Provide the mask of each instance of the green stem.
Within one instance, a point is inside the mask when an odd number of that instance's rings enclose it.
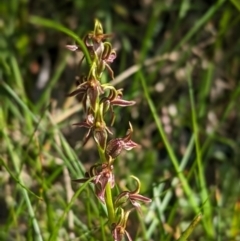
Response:
[[[111,187],[109,181],[106,186],[105,198],[107,210],[108,214],[109,222],[110,225],[115,222],[115,212],[113,203]],[[102,163],[106,163],[107,161],[105,157],[104,152],[101,148],[102,147],[98,146],[98,150],[100,158]]]
[[[109,223],[110,225],[115,222],[115,214],[113,202],[112,195],[111,187],[108,181],[106,188],[106,197],[105,202],[106,200],[106,205],[108,213]]]

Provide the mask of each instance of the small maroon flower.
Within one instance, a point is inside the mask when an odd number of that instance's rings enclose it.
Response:
[[[100,42],[101,42],[107,38],[111,37],[113,35],[111,34],[105,34],[103,33],[103,29],[102,25],[99,20],[95,19],[95,21],[94,30],[88,34],[88,38],[92,39],[99,43]]]
[[[109,63],[112,63],[117,56],[116,51],[114,50],[109,42],[105,42],[104,44],[103,42],[103,47],[102,52],[98,54],[98,59],[97,68],[98,76],[101,77],[101,75],[105,68],[106,68],[111,78],[114,79],[114,75],[113,71],[109,65]]]
[[[97,64],[94,66],[95,70],[94,71],[96,75],[93,77],[100,78],[102,74],[105,68],[106,68],[110,75],[113,80],[114,76],[112,69],[108,64],[113,62],[117,55],[115,50],[113,50],[111,44],[108,42],[103,42],[105,39],[112,36],[112,34],[105,34],[103,33],[103,29],[101,23],[97,20],[95,20],[95,24],[94,31],[92,31],[86,35],[83,39],[83,41],[89,53],[91,60]],[[80,50],[80,47],[76,45],[66,45],[66,48],[72,51]],[[84,58],[84,57],[80,60],[80,65]]]
[[[135,190],[133,191],[124,191],[120,193],[117,197],[115,201],[115,205],[116,209],[117,207],[126,205],[128,202],[129,201],[139,212],[141,206],[139,202],[142,202],[146,204],[151,202],[151,199],[140,194],[139,195],[140,189],[140,182],[138,178],[134,176],[130,176],[135,179],[137,183],[137,186]]]
[[[85,121],[79,123],[75,123],[74,125],[80,127],[84,127],[89,129],[84,138],[83,145],[85,145],[89,139],[90,138],[90,134],[92,131],[93,135],[93,136],[98,145],[104,150],[105,150],[106,143],[108,135],[108,134],[112,134],[112,133],[106,125],[104,121],[102,119],[100,114],[96,116],[96,120],[94,117],[91,110],[89,108],[88,112],[87,117]]]
[[[86,80],[77,87],[77,89],[67,95],[68,96],[73,96],[80,95],[80,100],[83,104],[83,106],[86,113],[87,105],[87,97],[89,97],[91,107],[94,111],[96,104],[96,103],[98,96],[104,93],[104,89],[102,88],[101,84],[97,79],[91,78],[88,80]]]
[[[103,33],[103,29],[101,24],[96,18],[95,21],[94,30],[88,33],[83,39],[84,42],[86,46],[89,46],[91,44],[88,42],[93,41],[99,44],[104,40],[110,37],[112,37],[113,34],[105,34]],[[77,51],[75,50],[79,49],[79,46],[75,45],[69,45],[65,46],[70,50],[73,51]]]
[[[122,89],[117,90],[113,87],[110,89],[109,89],[109,93],[108,96],[105,96],[101,98],[101,103],[103,103],[104,107],[104,112],[106,112],[109,110],[110,110],[111,116],[111,126],[113,125],[115,118],[115,114],[113,110],[113,106],[118,106],[125,107],[134,105],[137,102],[133,101],[123,100],[122,97]],[[108,86],[104,86],[103,84],[103,87],[105,90],[109,88],[111,88]]]
[[[86,41],[85,43],[87,48],[89,51],[90,56],[93,62],[93,63],[91,71],[95,74],[92,75],[96,78],[100,79],[102,74],[106,68],[111,78],[114,79],[114,75],[113,71],[109,65],[111,63],[112,63],[117,56],[116,51],[114,50],[109,42],[100,42],[100,43],[92,41]],[[70,46],[71,49],[75,49],[74,46]],[[83,61],[81,60],[80,64]]]
[[[84,145],[86,144],[90,137],[90,134],[92,130],[94,127],[94,117],[91,113],[87,114],[87,116],[86,120],[78,123],[72,124],[79,127],[84,127],[89,129],[87,133],[86,133],[84,137],[83,144]]]
[[[101,164],[96,164],[91,167],[89,172],[86,173],[84,178],[76,179],[72,180],[72,181],[80,183],[83,183],[87,181],[92,178],[93,178],[91,182],[95,184],[95,193],[101,202],[105,203],[105,192],[107,183],[110,183],[111,188],[113,188],[115,184],[115,181],[113,171],[113,166],[108,164],[109,163],[105,163]]]
[[[133,131],[131,123],[129,121],[129,125],[130,127],[127,132],[125,137],[121,138],[116,138],[109,141],[106,148],[106,154],[112,158],[113,159],[114,159],[120,154],[123,149],[128,150],[130,150],[138,146],[140,146],[139,145],[131,140],[132,133]]]
[[[95,127],[93,132],[93,136],[95,140],[98,145],[99,146],[100,146],[102,150],[105,150],[106,146],[107,139],[108,137],[108,133],[111,134],[113,133],[108,129],[108,128],[105,123],[106,122],[96,122]]]
[[[122,240],[124,235],[126,235],[128,241],[132,241],[132,240],[129,233],[127,232],[126,227],[127,222],[129,215],[132,210],[132,209],[125,212],[121,207],[121,215],[119,221],[117,223],[113,223],[112,226],[111,230],[114,241],[120,241]]]

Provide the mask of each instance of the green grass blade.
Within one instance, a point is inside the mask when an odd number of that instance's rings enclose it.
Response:
[[[197,225],[201,220],[202,216],[202,214],[200,214],[196,216],[189,226],[184,232],[181,236],[177,241],[186,241]]]
[[[86,182],[76,191],[71,200],[67,205],[62,215],[59,219],[52,234],[50,236],[48,240],[50,241],[54,241],[57,240],[57,234],[65,219],[66,215],[69,211],[72,206],[77,198],[86,187],[91,181],[93,179],[90,179]]]
[[[37,241],[43,241],[42,235],[40,229],[34,210],[29,197],[28,192],[25,187],[21,187],[25,185],[24,184],[23,180],[21,180],[20,172],[20,168],[21,160],[18,158],[21,157],[16,154],[18,153],[15,153],[13,145],[10,140],[8,136],[8,134],[6,128],[3,128],[2,131],[3,136],[6,143],[9,155],[13,163],[15,171],[18,175],[19,176],[18,178],[20,182],[22,185],[18,186],[20,187],[20,190],[26,203],[33,227],[35,233],[35,237]],[[6,123],[4,123],[4,119],[2,115],[2,110],[0,113],[0,119],[1,121],[0,126],[6,126]]]
[[[80,47],[86,57],[88,64],[92,64],[90,63],[92,62],[87,49],[83,41],[73,32],[67,28],[62,25],[51,20],[35,16],[30,16],[29,21],[32,24],[38,25],[53,29],[64,33],[75,40],[76,42]]]
[[[188,71],[188,77],[187,75],[189,90],[190,101],[191,107],[192,119],[193,131],[194,135],[197,159],[198,173],[198,177],[200,185],[200,194],[203,205],[204,215],[204,220],[205,228],[208,233],[209,236],[212,237],[214,236],[214,229],[212,223],[212,210],[207,189],[204,173],[203,163],[201,151],[199,140],[199,131],[198,127],[196,111],[196,107],[193,94],[192,80],[191,77],[191,70],[189,66]]]
[[[234,6],[238,9],[239,12],[240,10],[240,4],[239,0],[230,0]]]
[[[187,42],[199,31],[202,31],[200,30],[203,26],[216,12],[223,4],[227,0],[220,0],[212,6],[200,19],[196,22],[192,28],[182,39],[179,43],[174,49],[174,50],[178,50],[183,45]]]
[[[26,104],[16,93],[7,83],[3,82],[1,83],[3,87],[10,95],[19,105],[27,115],[30,119],[30,116],[32,120],[36,123],[38,123],[38,119],[32,112]]]
[[[158,129],[159,133],[162,138],[172,163],[181,182],[183,187],[184,191],[186,194],[193,209],[194,209],[195,213],[199,213],[199,207],[198,207],[194,198],[192,194],[192,192],[187,180],[183,174],[179,166],[178,161],[170,144],[163,129],[163,127],[160,119],[157,114],[154,104],[151,99],[148,93],[147,84],[146,86],[146,81],[141,71],[138,71],[138,76],[141,82],[144,91],[145,97],[147,101],[154,119]]]
[[[193,135],[189,143],[185,153],[181,161],[180,162],[180,167],[179,165],[180,171],[183,171],[186,166],[192,152],[194,145],[194,137]],[[167,207],[173,195],[173,190],[171,189],[169,189],[166,193],[161,204],[161,207],[162,211],[166,210]],[[173,180],[171,184],[172,187],[176,187],[179,181],[177,179],[173,179]]]
[[[35,197],[36,198],[40,200],[43,200],[42,197],[41,197],[37,195],[25,186],[24,185],[19,179],[15,177],[15,176],[8,167],[2,157],[0,157],[0,162],[3,167],[5,167],[6,170],[14,181],[17,183],[29,193]]]

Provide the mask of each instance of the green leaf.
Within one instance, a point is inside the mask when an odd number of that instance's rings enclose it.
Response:
[[[232,4],[238,9],[239,12],[240,10],[240,1],[238,0],[231,0]]]
[[[200,221],[202,217],[202,214],[200,214],[196,216],[188,227],[183,233],[179,239],[176,241],[183,241],[187,240],[187,239],[193,231],[197,225]]]

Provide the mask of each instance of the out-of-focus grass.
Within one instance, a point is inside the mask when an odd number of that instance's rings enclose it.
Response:
[[[124,88],[125,99],[134,99],[138,102],[134,107],[116,111],[115,136],[124,135],[130,120],[134,128],[134,139],[143,146],[139,152],[126,152],[117,162],[115,171],[122,188],[128,187],[128,175],[133,174],[139,177],[142,182],[142,192],[154,199],[150,206],[143,208],[143,216],[135,214],[131,217],[128,228],[134,240],[186,240],[190,234],[192,240],[238,240],[240,235],[239,206],[239,198],[240,182],[239,178],[240,112],[239,58],[240,42],[238,27],[240,20],[238,1],[194,1],[182,0],[177,3],[170,1],[151,1],[147,4],[143,1],[118,1],[101,4],[88,1],[79,1],[62,3],[39,1],[33,2],[10,0],[0,3],[0,156],[0,227],[0,240],[111,240],[106,233],[105,207],[99,205],[94,196],[90,185],[81,186],[72,184],[71,179],[82,177],[86,168],[97,159],[91,140],[84,149],[81,145],[83,132],[73,128],[71,124],[82,120],[81,105],[73,98],[69,99],[65,97],[73,85],[79,56],[67,53],[64,49],[64,45],[76,41],[92,28],[94,18],[98,17],[109,32],[115,32],[112,40],[113,46],[117,48],[118,57],[112,67],[115,72],[116,79],[111,81],[120,88]],[[200,219],[198,214],[202,214],[201,222],[196,225],[195,221]],[[104,80],[109,80],[109,76],[105,75]]]

